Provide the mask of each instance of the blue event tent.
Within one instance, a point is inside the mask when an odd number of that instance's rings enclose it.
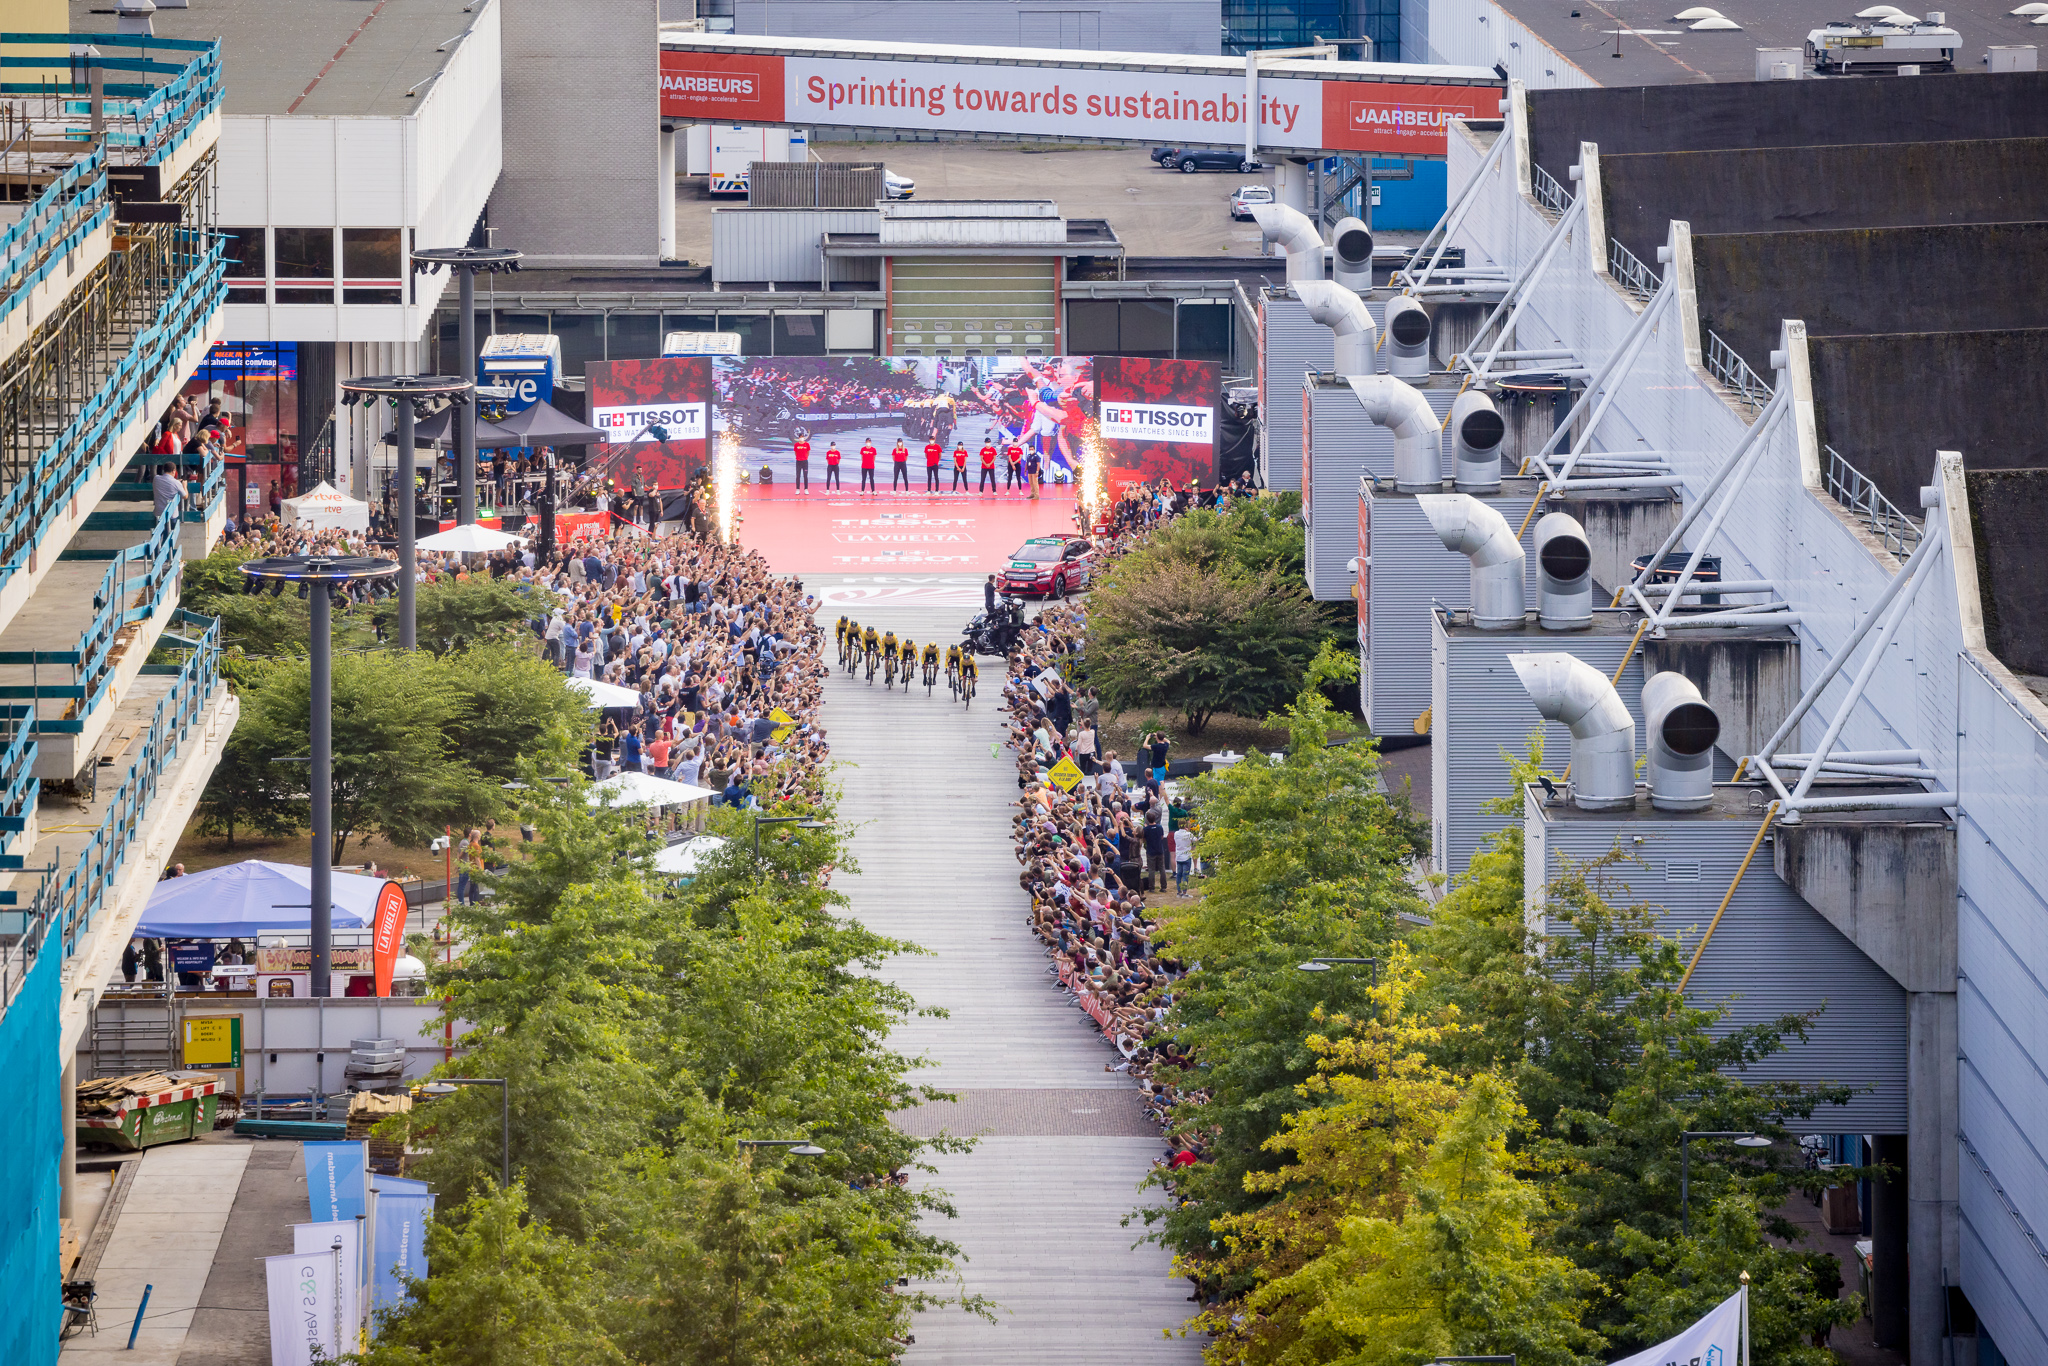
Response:
[[[300,929],[309,927],[311,868],[256,860],[250,860],[157,883],[134,934],[151,938],[203,938],[247,935],[262,929]],[[333,925],[336,929],[369,927],[384,879],[337,872],[332,875]]]

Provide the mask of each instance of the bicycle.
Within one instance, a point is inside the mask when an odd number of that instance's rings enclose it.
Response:
[[[977,672],[963,670],[960,689],[963,707],[970,708],[976,689]]]
[[[872,685],[880,659],[880,650],[879,645],[869,645],[866,651],[866,681]]]
[[[897,670],[897,661],[895,655],[890,652],[884,652],[883,665],[883,678],[885,689],[893,688]]]
[[[927,659],[924,664],[923,673],[928,695],[931,696],[936,683],[937,677],[939,671],[937,659]]]

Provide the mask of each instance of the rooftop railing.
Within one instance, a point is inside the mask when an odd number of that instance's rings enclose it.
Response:
[[[1655,295],[1660,283],[1659,277],[1646,266],[1617,239],[1609,238],[1609,267],[1611,276],[1628,292],[1639,300],[1646,301]]]
[[[1710,374],[1753,412],[1759,411],[1773,396],[1773,387],[1748,365],[1738,353],[1713,331],[1707,328],[1705,362]]]
[[[1532,191],[1537,203],[1554,218],[1562,215],[1573,201],[1574,197],[1570,190],[1541,167],[1532,163]]]
[[[1822,446],[1825,458],[1823,481],[1825,489],[1834,500],[1865,523],[1895,557],[1903,561],[1917,548],[1924,534],[1922,524],[1898,510],[1873,482],[1830,446]]]

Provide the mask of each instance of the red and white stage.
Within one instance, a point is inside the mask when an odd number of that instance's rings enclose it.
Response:
[[[1017,546],[1030,537],[1074,532],[1075,508],[1072,486],[1046,486],[1035,501],[1022,493],[839,492],[817,488],[805,494],[780,484],[766,488],[746,487],[740,492],[738,540],[763,554],[777,573],[991,573],[1000,569]]]

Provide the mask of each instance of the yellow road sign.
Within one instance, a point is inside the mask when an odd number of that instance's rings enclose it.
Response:
[[[1064,758],[1049,771],[1049,777],[1065,791],[1071,792],[1075,786],[1083,780],[1084,774],[1071,758]]]

